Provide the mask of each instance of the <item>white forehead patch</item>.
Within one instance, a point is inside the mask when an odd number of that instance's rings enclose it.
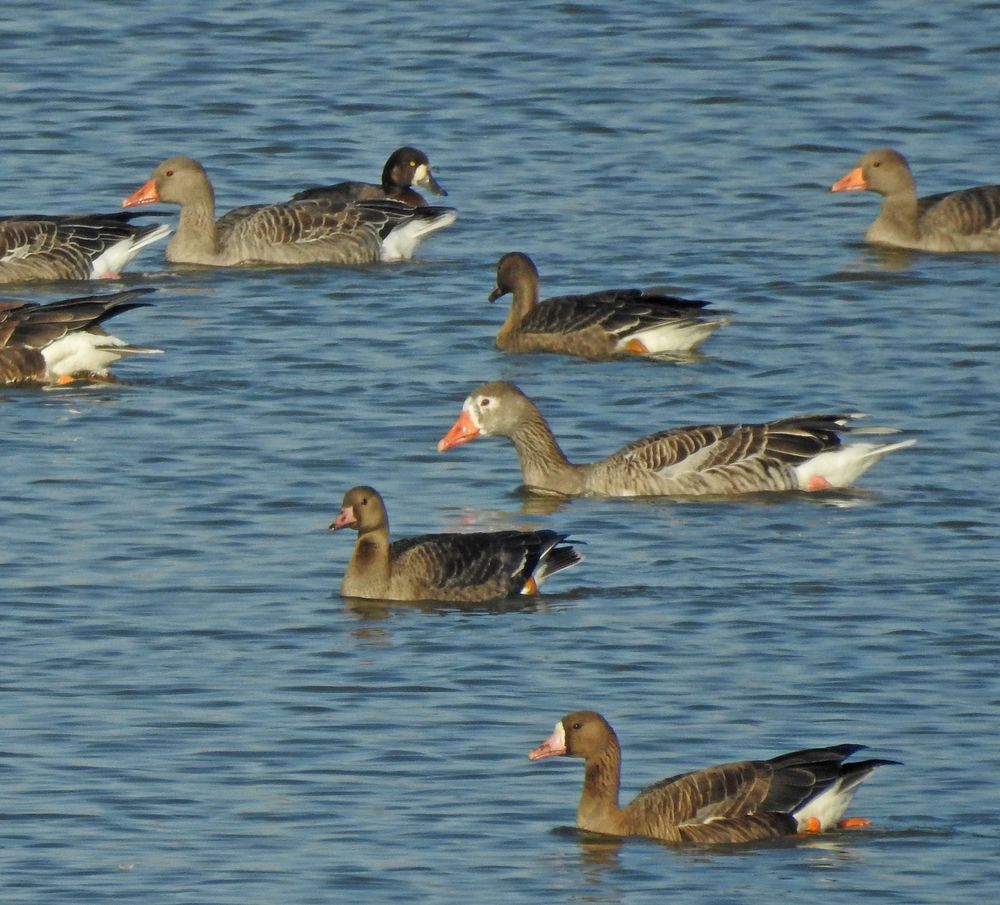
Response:
[[[419,183],[427,179],[429,175],[428,165],[422,163],[414,170],[413,181]]]
[[[480,420],[478,416],[478,398],[473,396],[468,396],[463,405],[463,410],[470,418],[473,423],[477,428],[481,428]]]

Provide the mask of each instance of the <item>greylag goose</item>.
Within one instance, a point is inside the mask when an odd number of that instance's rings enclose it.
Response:
[[[510,311],[496,338],[496,348],[508,352],[547,352],[577,355],[592,359],[605,359],[631,354],[684,353],[691,351],[728,320],[709,316],[705,309],[708,303],[633,289],[612,289],[581,295],[567,295],[539,301],[539,274],[532,260],[521,252],[504,254],[498,263],[496,285],[487,298],[491,302],[508,293],[513,295]]]
[[[831,186],[833,192],[870,190],[882,196],[880,214],[864,234],[867,243],[934,252],[1000,252],[1000,185],[987,185],[918,198],[914,179],[904,156],[891,149],[876,149],[864,154],[857,167]]]
[[[5,284],[42,281],[81,280],[116,277],[143,248],[166,237],[172,228],[165,224],[139,225],[130,222],[137,214],[126,212],[106,214],[11,216],[0,218],[0,283]]]
[[[292,200],[323,198],[343,200],[381,200],[388,199],[400,201],[414,207],[426,207],[428,202],[413,188],[414,185],[424,188],[438,196],[447,196],[447,191],[435,180],[427,154],[418,149],[407,146],[395,150],[389,157],[384,166],[380,184],[351,181],[306,189],[292,196]]]
[[[390,542],[387,512],[381,497],[372,487],[360,486],[349,490],[344,496],[341,510],[329,529],[355,528],[358,536],[353,554],[342,580],[341,591],[343,596],[395,600],[435,600],[473,602],[491,601],[519,594],[535,594],[548,577],[580,562],[583,557],[571,546],[563,544],[568,536],[551,530],[435,534],[410,537]]]
[[[556,756],[581,757],[585,762],[585,778],[576,821],[577,828],[608,835],[649,837],[672,843],[742,843],[808,832],[821,832],[837,826],[854,827],[870,824],[862,818],[842,819],[858,786],[880,766],[899,764],[893,760],[874,759],[845,763],[845,759],[864,747],[850,744],[796,751],[766,760],[727,763],[667,778],[645,788],[625,808],[619,805],[621,750],[614,730],[600,714],[592,711],[577,711],[562,718],[548,739],[528,754],[531,761]]]
[[[162,162],[145,184],[122,202],[123,208],[162,201],[182,207],[177,231],[167,247],[166,256],[169,262],[221,266],[253,264],[364,264],[408,258],[427,235],[453,222],[457,213],[451,208],[428,207],[416,208],[391,200],[348,202],[320,198],[240,207],[215,220],[214,193],[205,170],[196,160],[178,156]]]
[[[702,425],[669,429],[635,441],[605,459],[591,464],[570,464],[537,406],[513,383],[498,381],[481,385],[468,396],[458,419],[437,446],[440,452],[482,436],[502,436],[512,441],[520,462],[524,483],[532,490],[570,496],[726,495],[764,491],[822,490],[847,487],[878,460],[894,450],[910,446],[916,441],[911,439],[885,444],[861,443],[842,445],[839,434],[850,430],[848,414],[812,414],[756,424]],[[858,433],[893,433],[887,428],[853,429]]]
[[[122,357],[137,354],[155,354],[162,350],[131,345],[105,332],[100,326],[105,321],[123,312],[150,304],[133,299],[154,290],[148,288],[137,288],[111,294],[77,297],[45,304],[10,302],[0,303],[0,384],[29,383],[66,383],[78,378],[110,378],[108,367]]]

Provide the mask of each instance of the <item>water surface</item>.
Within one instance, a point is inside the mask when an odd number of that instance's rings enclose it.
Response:
[[[167,353],[120,366],[121,386],[1,392],[4,452],[0,702],[4,901],[234,903],[367,901],[808,902],[986,902],[1000,885],[996,815],[998,664],[996,450],[1000,337],[995,257],[886,254],[860,244],[877,199],[825,192],[867,148],[891,143],[908,155],[924,193],[996,181],[997,4],[845,6],[813,1],[793,5],[457,4],[426,10],[394,2],[351,8],[290,4],[36,5],[3,21],[4,212],[112,209],[168,154],[196,155],[211,172],[221,210],[340,178],[376,178],[389,151],[406,143],[426,150],[461,217],[408,264],[366,268],[187,270],[165,266],[161,248],[146,253],[125,283],[159,287],[154,306],[121,316],[118,334]],[[864,411],[920,441],[871,470],[851,494],[712,502],[578,500],[547,507],[521,495],[514,451],[487,439],[440,456],[434,449],[473,385],[497,377],[514,380],[540,403],[569,455],[583,462],[650,431],[682,423],[765,419],[811,410]],[[606,845],[572,832],[582,765],[525,758],[567,710],[601,709],[624,743],[623,798],[664,775],[741,756],[764,757],[805,745],[859,742],[906,765],[879,770],[851,809],[874,820],[871,830],[730,851],[672,850],[642,840]],[[479,608],[345,601],[336,593],[353,537],[325,532],[346,489],[363,482],[381,489],[396,533],[551,525],[587,542],[585,564],[552,580],[542,598]],[[688,365],[501,355],[491,345],[505,304],[487,305],[497,258],[514,248],[533,255],[549,295],[616,285],[660,285],[730,310],[734,320]],[[65,297],[94,287],[69,284],[25,290],[36,301]]]

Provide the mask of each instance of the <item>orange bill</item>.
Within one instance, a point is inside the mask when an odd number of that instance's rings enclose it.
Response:
[[[866,190],[868,186],[861,167],[857,167],[832,185],[830,189],[833,192]]]
[[[132,194],[122,201],[121,206],[126,207],[136,206],[158,202],[160,199],[155,180],[151,179]]]
[[[439,442],[437,448],[440,453],[456,446],[469,442],[477,438],[480,432],[467,411],[463,410],[459,417],[449,431]]]

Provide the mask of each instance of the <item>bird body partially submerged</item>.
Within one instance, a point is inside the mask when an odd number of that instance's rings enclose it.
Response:
[[[551,736],[528,754],[532,761],[555,756],[581,757],[585,762],[585,777],[575,825],[584,830],[615,836],[645,836],[673,843],[742,843],[785,836],[801,832],[821,832],[839,826],[858,786],[880,766],[898,763],[878,758],[848,763],[847,759],[865,746],[847,745],[799,750],[767,760],[736,761],[670,777],[643,789],[627,806],[619,806],[621,751],[617,736],[605,718],[593,711],[576,711],[560,720]],[[851,820],[850,825],[862,825],[867,822]]]

